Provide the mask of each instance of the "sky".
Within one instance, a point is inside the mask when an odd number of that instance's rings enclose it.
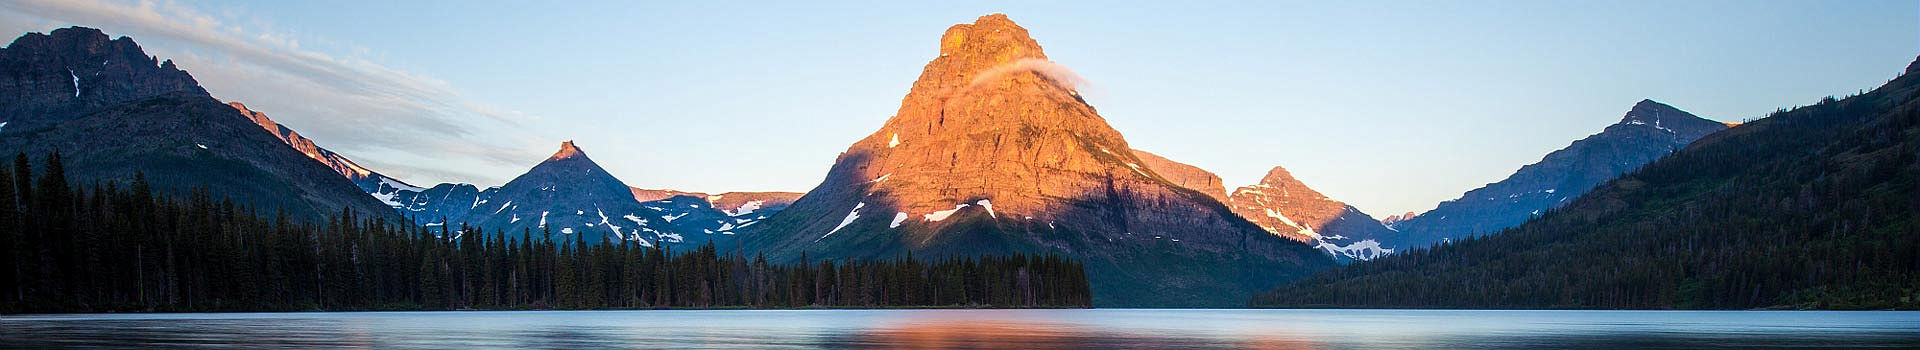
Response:
[[[1205,1],[841,2],[232,1],[0,0],[0,32],[15,35],[80,24],[136,39],[152,55],[175,60],[220,100],[240,101],[361,164],[419,186],[451,181],[497,186],[522,173],[570,139],[629,186],[697,191],[806,191],[818,184],[837,155],[891,117],[924,64],[936,57],[943,29],[991,13],[1006,13],[1041,43],[1050,59],[1086,78],[1081,92],[1134,147],[1215,172],[1231,187],[1253,184],[1273,166],[1284,166],[1310,187],[1376,216],[1429,210],[1618,121],[1635,102],[1650,98],[1716,121],[1739,122],[1825,97],[1851,95],[1889,81],[1920,53],[1920,4],[1913,1],[1527,1],[1209,2]]]

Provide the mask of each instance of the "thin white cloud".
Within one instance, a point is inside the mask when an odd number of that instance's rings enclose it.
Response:
[[[410,164],[392,169],[375,169],[415,182],[457,181],[495,183],[541,157],[534,137],[510,131],[529,117],[466,99],[445,82],[352,57],[338,57],[302,48],[297,35],[244,28],[222,21],[197,9],[172,2],[119,2],[104,0],[0,0],[0,19],[36,19],[40,22],[101,28],[111,35],[128,35],[154,55],[173,59],[219,98],[244,102],[326,146],[368,164]]]

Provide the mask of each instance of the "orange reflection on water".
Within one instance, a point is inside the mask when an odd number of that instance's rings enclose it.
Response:
[[[1048,323],[975,320],[945,320],[932,322],[924,321],[909,321],[872,330],[863,334],[858,339],[861,343],[889,348],[1011,348],[1038,349],[1074,349],[1085,348],[1081,341],[1096,335],[1086,332],[1077,331],[1068,325]]]
[[[849,345],[863,348],[910,349],[1114,349],[1213,348],[1297,350],[1320,348],[1319,344],[1310,340],[1280,335],[1251,335],[1232,333],[1178,331],[1179,327],[1112,328],[1099,326],[1100,322],[1080,322],[1072,318],[1031,317],[1041,314],[1026,311],[1004,310],[974,310],[960,313],[945,312],[886,321],[879,325],[853,333]]]

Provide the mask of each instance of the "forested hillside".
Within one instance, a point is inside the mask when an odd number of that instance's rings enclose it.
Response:
[[[1339,268],[1253,298],[1255,306],[1304,307],[1740,309],[1768,307],[1840,309],[1920,309],[1920,187],[1915,184],[1920,170],[1920,117],[1914,97],[1920,80],[1918,61],[1900,77],[1871,92],[1843,99],[1826,98],[1814,105],[1779,111],[1765,118],[1702,138],[1680,151],[1601,186],[1562,208],[1499,234]]]
[[[468,230],[394,225],[347,210],[320,224],[299,220],[282,211],[270,217],[256,216],[256,209],[199,189],[179,198],[157,194],[141,175],[128,184],[105,182],[77,186],[70,183],[57,152],[45,157],[38,175],[26,155],[17,156],[11,171],[0,167],[0,279],[0,313],[43,312],[250,311],[289,310],[412,310],[558,308],[762,307],[857,306],[1089,307],[1089,288],[1080,264],[1061,257],[1020,255],[927,261],[908,257],[868,261],[813,261],[784,265],[717,251],[710,245],[684,253],[632,244],[532,238],[541,231],[514,240],[499,232],[462,234]]]

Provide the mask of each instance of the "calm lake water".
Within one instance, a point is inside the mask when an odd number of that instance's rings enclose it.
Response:
[[[1779,312],[1309,310],[753,310],[731,311],[552,311],[33,315],[0,317],[0,346],[11,348],[388,348],[411,349],[476,348],[571,349],[618,348],[873,348],[967,348],[1064,349],[1197,348],[1316,349],[1731,349],[1920,348],[1920,312]]]

